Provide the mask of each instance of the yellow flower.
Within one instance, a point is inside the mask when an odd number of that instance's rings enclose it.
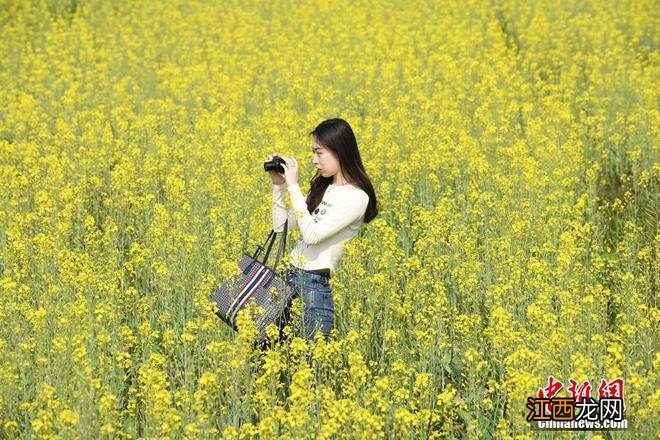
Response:
[[[76,413],[68,409],[64,409],[58,416],[58,422],[62,425],[75,425],[78,423],[79,419],[79,415]]]

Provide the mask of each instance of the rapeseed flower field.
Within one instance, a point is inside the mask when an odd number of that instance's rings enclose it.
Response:
[[[660,430],[658,271],[658,39],[658,5],[653,0],[463,1],[245,1],[4,0],[0,9],[0,434],[0,438],[68,439],[73,438],[291,438],[535,438],[525,405],[552,376],[568,387],[568,378],[591,381],[595,391],[601,379],[624,378],[627,431],[595,432],[592,438],[655,437]],[[270,232],[271,182],[261,166],[267,155],[276,152],[298,158],[303,193],[313,173],[308,132],[324,119],[341,116],[351,124],[380,202],[380,213],[349,245],[332,284],[336,317],[331,340],[306,341],[294,335],[264,353],[252,347],[249,316],[243,313],[238,334],[216,318],[208,296],[235,272],[240,254],[252,251]],[[554,432],[556,438],[572,438],[576,432]]]

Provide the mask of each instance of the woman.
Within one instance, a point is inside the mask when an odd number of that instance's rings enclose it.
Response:
[[[320,328],[326,340],[334,323],[334,308],[329,279],[333,274],[343,254],[343,244],[356,236],[363,223],[369,223],[378,213],[375,192],[361,160],[355,136],[349,124],[344,119],[334,118],[322,122],[311,132],[313,157],[312,161],[317,171],[311,180],[309,194],[304,197],[298,184],[298,163],[293,157],[282,157],[285,162],[283,175],[271,170],[273,203],[272,215],[274,232],[282,232],[284,222],[288,219],[288,229],[300,228],[302,238],[291,253],[292,265],[285,272],[285,276],[303,302],[302,324],[304,337],[311,341]],[[287,212],[284,201],[284,189],[288,191],[293,207]]]

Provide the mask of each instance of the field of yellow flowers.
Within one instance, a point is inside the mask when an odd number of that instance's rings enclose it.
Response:
[[[553,377],[592,382],[623,377],[629,431],[595,432],[593,438],[654,437],[660,432],[658,269],[658,50],[658,4],[652,0],[470,1],[252,1],[3,0],[0,7],[0,427],[0,438],[397,438],[535,438],[524,403]],[[380,202],[380,215],[351,243],[331,284],[335,300],[335,329],[329,341],[308,342],[294,335],[267,352],[253,349],[247,318],[236,335],[214,315],[209,299],[211,291],[236,271],[238,259],[266,237],[271,228],[271,184],[261,164],[273,152],[298,157],[304,193],[313,174],[308,132],[324,119],[341,116],[351,124]]]

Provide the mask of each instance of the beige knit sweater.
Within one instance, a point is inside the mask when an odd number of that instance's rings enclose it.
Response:
[[[343,244],[356,236],[364,221],[364,216],[369,200],[368,194],[358,187],[349,184],[339,185],[330,184],[317,208],[310,214],[307,209],[306,198],[302,193],[298,184],[292,185],[283,184],[279,185],[274,184],[272,191],[273,201],[272,210],[273,228],[274,232],[281,232],[285,221],[288,217],[288,230],[299,228],[301,232],[301,239],[291,253],[292,263],[297,267],[307,270],[313,270],[329,268],[332,277],[344,251]],[[288,191],[293,207],[287,211],[284,198],[285,190]]]

